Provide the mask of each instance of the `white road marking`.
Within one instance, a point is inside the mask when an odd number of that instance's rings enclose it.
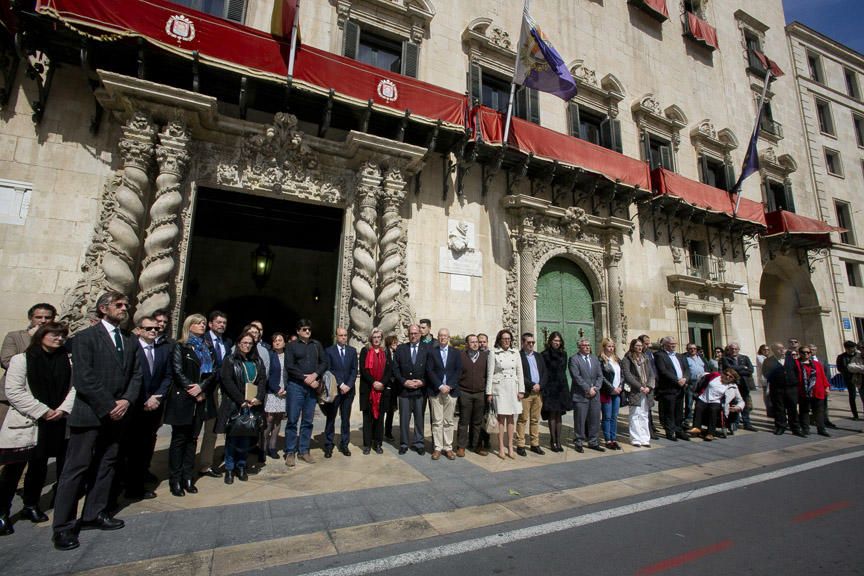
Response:
[[[428,549],[410,552],[309,573],[303,576],[357,576],[385,571],[511,543],[638,513],[769,481],[864,456],[864,451],[856,451],[796,465],[757,475],[662,497],[561,520]]]

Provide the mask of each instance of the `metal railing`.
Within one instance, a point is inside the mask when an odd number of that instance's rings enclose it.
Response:
[[[719,264],[719,260],[715,257],[698,254],[691,254],[688,263],[688,275],[694,277],[715,281],[723,281],[723,275]]]
[[[771,134],[779,138],[783,138],[783,131],[782,126],[779,122],[769,119],[763,117],[760,123],[760,130],[769,134]]]

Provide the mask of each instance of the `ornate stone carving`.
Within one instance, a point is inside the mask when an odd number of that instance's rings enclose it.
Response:
[[[595,70],[588,68],[584,65],[584,61],[580,60],[577,60],[571,70],[572,75],[577,79],[594,86],[598,86],[598,83]]]
[[[170,279],[176,267],[176,245],[180,235],[179,216],[184,203],[181,188],[190,159],[187,149],[189,135],[184,123],[180,121],[169,122],[161,134],[156,151],[159,173],[156,179],[156,193],[149,212],[150,220],[144,244],[145,257],[143,261],[139,281],[138,306],[135,313],[135,319],[151,315],[158,309],[171,307]]]
[[[653,94],[648,94],[640,101],[641,107],[658,116],[662,116],[663,112],[662,107],[659,102],[654,96]]]
[[[92,240],[86,251],[79,279],[73,288],[69,290],[65,296],[61,313],[61,321],[67,323],[72,333],[87,327],[87,312],[94,308],[99,295],[106,288],[105,275],[102,264],[102,260],[111,241],[111,237],[108,231],[108,224],[115,216],[117,209],[116,189],[121,185],[122,178],[118,172],[104,186],[100,200],[100,213],[95,226]]]
[[[697,127],[697,132],[712,140],[718,140],[718,135],[716,130],[713,124],[710,120],[703,120]]]
[[[280,193],[287,193],[297,197],[329,204],[343,204],[345,200],[341,191],[344,186],[340,178],[323,172],[319,164],[318,155],[303,142],[303,133],[297,130],[297,118],[290,114],[280,112],[275,115],[273,124],[262,133],[247,137],[240,146],[232,162],[217,165],[215,172],[217,183],[248,190],[264,190]]]
[[[492,27],[488,37],[490,44],[506,50],[510,50],[512,43],[510,39],[509,33],[498,27]]]
[[[379,328],[388,335],[397,331],[400,324],[400,304],[399,297],[402,290],[399,279],[399,271],[403,264],[403,260],[399,250],[399,243],[403,235],[400,208],[406,195],[406,183],[399,169],[389,169],[385,175],[382,197],[382,206],[380,246],[378,273],[377,315]]]
[[[629,344],[628,335],[628,318],[624,311],[624,294],[623,281],[619,275],[618,282],[618,297],[620,329],[620,337],[621,343],[624,347],[626,349]]]
[[[567,208],[564,216],[562,219],[562,226],[567,236],[578,237],[582,231],[582,227],[588,223],[589,219],[585,210],[579,207],[574,207],[572,206]]]
[[[400,318],[401,325],[403,330],[407,330],[408,326],[413,322],[415,317],[410,298],[409,285],[406,265],[407,245],[407,231],[404,226],[404,221],[401,226],[402,230],[398,245],[399,256],[401,264],[398,270],[398,276],[399,284],[401,289],[398,297]]]
[[[682,262],[682,258],[683,252],[681,248],[672,245],[671,250],[673,258],[673,262],[677,264]]]
[[[381,182],[380,169],[376,163],[367,162],[358,174],[357,193],[357,212],[354,224],[356,239],[353,254],[354,265],[351,282],[352,293],[349,313],[350,321],[349,333],[352,346],[359,347],[365,344],[374,322],[376,302],[376,257],[378,246],[378,237],[376,232],[378,216],[377,209],[378,195]]]
[[[520,300],[519,287],[520,256],[516,248],[516,241],[511,242],[512,248],[511,262],[506,279],[505,302],[502,314],[502,327],[514,330],[518,333]]]
[[[106,286],[132,297],[136,286],[135,274],[140,257],[141,248],[140,243],[141,230],[146,214],[146,204],[150,187],[149,172],[153,160],[155,128],[145,113],[137,110],[123,130],[123,137],[118,146],[124,161],[122,180],[115,192],[117,204],[116,209],[108,224],[108,233],[110,237],[102,262]]]

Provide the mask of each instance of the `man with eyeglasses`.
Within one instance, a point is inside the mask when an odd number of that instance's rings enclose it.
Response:
[[[323,347],[320,342],[311,338],[312,323],[307,319],[300,319],[297,323],[297,339],[286,346],[284,357],[284,367],[287,384],[287,410],[285,440],[285,462],[287,467],[294,467],[297,458],[309,464],[314,464],[315,460],[310,453],[311,440],[315,407],[317,403],[317,391],[321,384],[321,379],[328,368],[327,358]],[[298,423],[300,427],[299,436],[297,431]]]
[[[28,311],[28,326],[24,329],[12,331],[6,334],[0,347],[0,364],[4,371],[8,369],[11,358],[17,354],[24,353],[29,346],[33,335],[39,327],[49,322],[53,322],[56,316],[56,309],[53,305],[46,303],[39,303],[32,306]],[[0,381],[0,425],[1,427],[10,406],[5,394],[5,383],[6,377],[5,372]]]
[[[424,423],[425,411],[424,402],[426,395],[427,371],[429,364],[428,355],[432,348],[421,343],[421,329],[416,323],[408,327],[408,342],[399,345],[394,355],[393,371],[398,385],[398,399],[400,418],[400,443],[399,454],[404,455],[410,447],[421,456],[425,454],[424,435]],[[413,439],[409,441],[409,428],[413,417],[414,430]]]
[[[689,379],[688,385],[685,389],[685,401],[684,428],[688,429],[691,427],[695,397],[699,382],[706,372],[704,359],[700,354],[697,346],[693,342],[686,344],[686,353],[685,357],[688,365]]]
[[[522,335],[522,347],[520,354],[523,369],[524,393],[522,400],[523,409],[517,420],[515,438],[517,447],[515,452],[522,457],[527,456],[525,431],[526,425],[529,425],[530,443],[530,450],[539,455],[546,454],[540,446],[539,425],[542,407],[542,390],[547,384],[547,373],[545,363],[542,357],[535,351],[536,339],[532,333],[527,332]]]
[[[660,408],[659,413],[662,425],[665,430],[667,439],[674,442],[680,440],[689,441],[690,439],[683,429],[685,388],[688,383],[688,364],[683,355],[677,353],[677,339],[667,335],[660,342],[662,349],[655,354],[655,363],[657,378],[655,393]]]
[[[124,522],[111,516],[107,511],[117,458],[120,439],[125,431],[126,416],[130,406],[138,400],[141,390],[141,368],[138,360],[136,340],[119,327],[128,319],[128,298],[119,292],[109,291],[99,297],[96,306],[101,318],[100,323],[84,330],[77,335],[73,352],[73,384],[77,392],[72,411],[68,418],[69,440],[65,465],[58,483],[53,524],[53,541],[56,549],[69,550],[79,547],[78,530],[114,530],[123,528]],[[79,495],[90,469],[94,471],[86,488],[86,498],[80,521],[76,521]]]
[[[757,429],[751,424],[750,414],[752,403],[750,391],[756,387],[753,378],[755,370],[752,362],[749,357],[740,353],[740,345],[736,342],[732,342],[726,346],[721,364],[722,369],[730,368],[736,371],[739,376],[739,391],[745,402],[745,406],[741,414],[744,429],[753,432],[757,432]]]
[[[766,359],[763,365],[763,373],[768,383],[769,392],[774,409],[774,435],[783,435],[788,428],[797,436],[803,436],[800,431],[797,412],[798,390],[796,359],[792,355],[791,351],[788,352],[781,342],[776,342],[770,346],[772,355]]]

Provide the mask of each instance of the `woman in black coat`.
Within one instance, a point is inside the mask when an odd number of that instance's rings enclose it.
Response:
[[[207,319],[201,314],[192,314],[185,319],[181,338],[172,349],[172,381],[166,400],[164,423],[173,426],[169,449],[170,491],[174,496],[183,497],[186,492],[197,493],[194,470],[197,439],[204,421],[215,417],[215,387],[214,361],[211,350],[204,341],[204,335],[207,329]]]
[[[383,332],[377,328],[372,331],[370,338],[370,344],[361,350],[359,361],[360,375],[360,408],[363,414],[363,454],[368,455],[373,447],[377,454],[383,454],[382,444],[383,440],[383,424],[392,393],[391,378],[391,360],[383,343]]]
[[[550,449],[554,452],[562,452],[561,437],[562,415],[572,409],[571,394],[567,379],[568,358],[565,350],[563,337],[558,331],[550,333],[544,350],[541,354],[547,369],[547,383],[542,389],[542,410],[545,418],[549,421],[550,435]]]
[[[392,432],[392,428],[394,416],[397,406],[398,398],[395,392],[397,381],[391,369],[390,381],[386,384],[390,387],[389,401],[386,406],[386,413],[384,427],[384,437],[388,440],[394,440]],[[397,335],[390,335],[385,338],[385,349],[387,354],[388,360],[391,364],[394,360],[395,351],[399,343]]]
[[[267,390],[267,376],[263,360],[259,357],[255,344],[256,340],[252,333],[244,332],[238,340],[234,351],[224,359],[221,371],[222,400],[216,422],[215,433],[226,433],[225,448],[225,473],[224,480],[226,484],[232,484],[235,476],[241,481],[249,480],[246,470],[246,459],[253,437],[243,436],[233,436],[227,429],[228,420],[244,408],[262,412]],[[254,388],[254,392],[247,393],[247,385]]]

